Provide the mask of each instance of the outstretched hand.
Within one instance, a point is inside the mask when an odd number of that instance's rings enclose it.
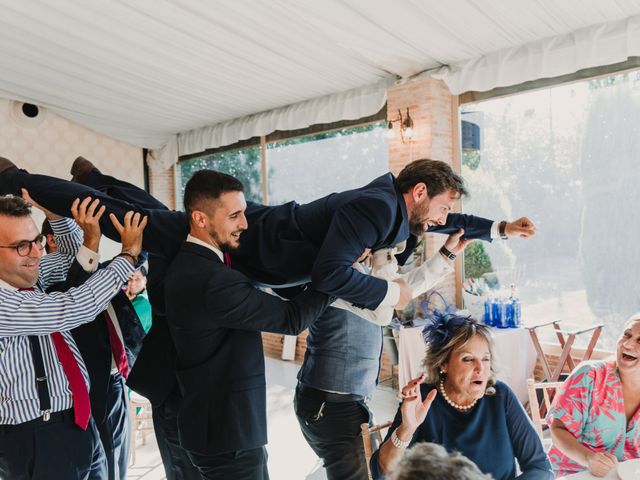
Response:
[[[421,380],[413,379],[401,390],[404,398],[401,406],[402,422],[401,427],[404,433],[411,436],[424,421],[428,413],[432,403],[437,393],[437,389],[432,389],[427,395],[423,401],[421,397],[420,388]]]
[[[84,237],[84,241],[83,245],[94,252],[98,251],[101,235],[101,231],[99,222],[106,209],[105,205],[99,206],[100,203],[98,199],[93,199],[87,196],[82,202],[78,197],[73,202],[71,208],[71,213],[74,219],[83,231]]]
[[[125,214],[122,224],[112,212],[109,216],[111,221],[121,237],[122,249],[122,253],[126,253],[137,258],[140,254],[142,250],[142,246],[143,232],[147,224],[147,216],[142,217],[139,212],[130,211]]]
[[[536,226],[531,220],[526,217],[522,217],[512,222],[508,222],[505,227],[505,233],[507,237],[514,237],[529,238],[535,235],[536,231]]]

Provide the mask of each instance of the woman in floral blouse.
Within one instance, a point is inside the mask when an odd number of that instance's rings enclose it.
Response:
[[[566,475],[587,469],[595,476],[602,477],[615,468],[618,461],[640,458],[640,313],[629,318],[617,343],[616,358],[611,360],[586,362],[578,366],[559,390],[550,409],[549,418],[554,446],[548,452],[553,468],[557,475]]]

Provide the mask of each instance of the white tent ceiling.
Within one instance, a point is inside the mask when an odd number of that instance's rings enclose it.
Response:
[[[0,0],[0,96],[42,105],[78,123],[131,144],[153,148],[163,147],[173,135],[324,96],[448,65],[473,65],[495,52],[561,36],[608,22],[629,21],[640,14],[640,0],[322,0],[104,0]]]

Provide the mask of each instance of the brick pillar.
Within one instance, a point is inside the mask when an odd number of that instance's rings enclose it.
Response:
[[[405,117],[407,106],[414,122],[414,131],[413,138],[403,143],[399,134],[389,140],[389,168],[396,175],[410,161],[425,158],[444,161],[450,164],[459,171],[458,135],[457,128],[457,97],[451,94],[445,84],[441,81],[430,78],[420,78],[398,85],[391,86],[388,91],[387,109],[389,121],[398,117],[398,109]],[[452,273],[439,284],[438,289],[449,301],[456,301],[456,274]],[[442,235],[427,234],[427,256],[433,255],[440,247],[446,238]],[[396,134],[399,126],[395,125]]]
[[[175,209],[175,179],[174,168],[171,167],[167,170],[153,169],[149,168],[149,185],[150,193],[157,199],[171,209]]]

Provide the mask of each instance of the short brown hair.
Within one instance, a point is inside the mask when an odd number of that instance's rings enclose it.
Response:
[[[0,196],[0,215],[11,217],[26,217],[31,215],[31,205],[21,197],[13,195]]]
[[[460,197],[468,194],[461,176],[455,172],[449,165],[444,162],[430,159],[420,159],[412,162],[404,167],[395,180],[395,184],[401,193],[406,193],[418,183],[426,183],[429,199],[447,191],[453,191]]]
[[[230,175],[218,171],[206,169],[195,172],[186,185],[184,195],[184,205],[187,213],[190,219],[193,211],[199,208],[199,204],[203,201],[210,200],[216,200],[224,193],[232,191],[243,192],[244,188],[241,181]]]

